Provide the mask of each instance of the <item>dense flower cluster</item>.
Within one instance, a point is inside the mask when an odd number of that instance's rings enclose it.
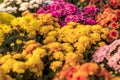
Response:
[[[120,46],[119,34],[120,28],[120,0],[4,0],[0,5],[0,80],[120,80],[120,54],[119,50]]]
[[[120,27],[119,22],[120,16],[119,18],[120,13],[119,15],[120,11],[120,10],[114,10],[110,8],[106,8],[103,12],[104,13],[99,13],[97,17],[97,23],[102,26],[104,27],[108,27],[110,30],[109,36],[108,37],[108,41],[110,41],[111,39],[111,41],[119,38],[119,25]]]
[[[76,22],[82,23],[85,24],[90,24],[92,25],[96,23],[95,19],[95,15],[96,15],[98,9],[93,6],[88,6],[82,9],[78,8],[77,6],[70,3],[66,2],[63,0],[62,1],[60,0],[56,1],[55,0],[52,4],[45,6],[41,7],[37,12],[38,14],[45,13],[51,13],[52,15],[53,16],[59,18],[60,22],[59,20],[60,25],[62,25],[62,26],[71,21]]]
[[[120,54],[119,53],[120,49],[119,51],[120,47],[120,40],[116,40],[109,45],[104,45],[106,46],[101,47],[97,50],[93,56],[93,61],[95,61],[95,62],[104,64],[104,66],[108,65],[110,69],[111,67],[113,71],[113,73],[117,73],[115,74],[120,73],[120,63],[119,65],[120,59]]]
[[[14,54],[16,55],[22,56],[22,58],[17,58],[13,61],[17,62],[15,67],[11,67],[9,68],[3,67],[3,69],[8,69],[10,72],[10,70],[14,71],[12,73],[16,72],[19,73],[26,73],[26,69],[27,71],[29,68],[30,72],[28,73],[35,73],[37,77],[38,74],[42,75],[42,71],[44,76],[45,75],[46,69],[43,69],[47,67],[52,72],[57,72],[60,67],[61,69],[65,62],[66,63],[70,63],[70,65],[73,65],[77,63],[82,63],[87,61],[85,60],[84,59],[84,52],[87,51],[89,52],[87,53],[94,53],[89,51],[91,49],[92,52],[93,45],[98,47],[105,44],[106,43],[101,44],[103,40],[105,40],[109,32],[109,30],[98,25],[84,25],[77,23],[73,22],[69,22],[66,26],[62,27],[58,24],[58,19],[51,16],[53,15],[49,14],[37,14],[33,13],[25,12],[22,17],[17,17],[10,21],[9,24],[2,24],[0,25],[5,25],[10,27],[10,31],[5,34],[8,36],[2,36],[3,40],[4,38],[6,40],[0,43],[3,44],[0,46],[1,52],[2,53],[5,55],[0,58],[7,56],[6,52],[7,53],[11,53],[8,55],[12,56],[9,58],[11,59],[14,55],[10,55],[14,52],[20,52],[21,54]],[[14,62],[9,64],[6,62],[7,63],[3,63],[3,65],[14,65]],[[24,65],[24,68],[19,67],[19,65],[21,66]],[[53,75],[49,78],[48,78],[49,80],[52,76],[53,78]],[[43,65],[44,67],[39,67],[42,66]],[[18,71],[21,70],[22,72]],[[37,59],[38,57],[39,59],[39,60]],[[44,64],[47,63],[47,65]],[[5,48],[7,47],[8,49]],[[17,50],[20,49],[19,51]],[[29,62],[32,61],[34,62]]]
[[[109,3],[112,8],[116,8],[115,9],[120,7],[120,1],[118,0],[110,0]]]
[[[27,76],[23,73],[29,72],[30,73],[26,75],[30,75],[29,76],[28,80],[29,79],[32,77],[31,74],[35,74],[34,78],[39,77],[37,76],[42,76],[42,71],[44,68],[44,64],[42,60],[40,59],[46,55],[46,54],[45,50],[41,48],[40,44],[36,42],[33,40],[31,41],[29,41],[25,43],[25,45],[24,49],[22,53],[15,53],[17,52],[7,53],[7,54],[3,56],[1,54],[0,61],[0,70],[2,70],[4,74],[3,75],[3,76],[0,77],[1,80],[4,80],[4,77],[5,76],[7,76],[13,78],[18,78],[15,76],[17,76],[16,74],[19,74],[18,75],[19,78],[24,79],[28,79],[24,77]],[[11,79],[7,78],[5,80],[14,80],[15,79]],[[31,48],[31,45],[35,46],[34,47],[34,49]],[[31,54],[30,52],[29,54],[30,50],[32,50]],[[14,74],[12,75],[10,75],[12,73]],[[15,75],[14,72],[15,73],[16,73]],[[0,73],[1,74],[3,73]]]
[[[68,80],[101,80],[99,79],[108,80],[112,80],[112,76],[110,74],[105,68],[100,66],[100,67],[95,63],[90,63],[92,62],[88,63],[85,63],[81,65],[77,64],[73,66],[67,65],[69,64],[64,65],[64,66],[60,72],[56,74],[56,75],[53,80],[65,80],[63,79]]]
[[[1,33],[0,38],[0,44],[1,44],[0,48],[0,52],[2,53],[6,53],[8,51],[12,52],[13,51],[21,52],[22,50],[22,46],[23,48],[24,42],[25,42],[32,39],[36,40],[40,42],[42,41],[42,35],[46,36],[48,32],[52,30],[56,29],[60,27],[58,23],[58,19],[53,17],[49,14],[41,14],[39,15],[31,13],[25,12],[23,17],[16,17],[16,18],[13,16],[7,14],[3,16],[2,20],[1,18],[1,23],[2,23],[4,24],[0,24],[1,27],[0,28],[1,32],[0,33]],[[11,20],[10,22],[8,19],[9,17]],[[1,16],[2,18],[2,13]],[[19,47],[16,47],[17,46]]]
[[[52,0],[4,0],[0,5],[0,11],[5,12],[12,13],[12,14],[16,13],[19,14],[19,12],[30,10],[34,10],[38,8],[42,5],[46,4],[47,2],[49,4],[53,2]]]

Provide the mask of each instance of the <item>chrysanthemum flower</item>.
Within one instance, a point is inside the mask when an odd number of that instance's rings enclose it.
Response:
[[[109,37],[113,39],[117,39],[119,36],[119,34],[117,30],[113,29],[112,29],[109,34]]]
[[[115,29],[119,28],[119,24],[117,22],[113,22],[110,24],[110,28]]]

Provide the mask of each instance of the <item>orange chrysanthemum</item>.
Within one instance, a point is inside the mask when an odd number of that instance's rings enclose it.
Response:
[[[98,75],[97,73],[97,76],[104,76],[105,78],[105,80],[112,80],[112,77],[108,71],[103,67],[102,66],[100,71]]]
[[[99,67],[98,66],[96,63],[83,63],[85,64],[81,65],[80,70],[86,72],[90,75],[92,75],[96,74],[97,71]]]
[[[112,29],[109,34],[109,37],[113,39],[117,39],[119,36],[119,34],[117,30],[113,29]]]
[[[113,10],[110,8],[106,8],[103,13],[104,14],[102,15],[107,17]]]

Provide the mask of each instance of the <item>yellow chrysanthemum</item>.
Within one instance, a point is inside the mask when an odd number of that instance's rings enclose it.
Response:
[[[45,44],[51,43],[56,41],[56,38],[53,36],[49,36],[47,37],[43,40],[44,45]]]
[[[33,50],[33,56],[39,56],[41,58],[47,55],[46,50],[41,48],[35,48],[37,49]]]
[[[12,68],[15,61],[14,59],[8,59],[8,61],[7,59],[5,63],[1,65],[1,67],[4,71],[5,73],[9,73]]]
[[[0,24],[0,27],[4,33],[8,33],[13,29],[11,27],[5,24]]]
[[[13,65],[13,70],[12,68],[13,72],[20,73],[24,73],[27,67],[25,63],[24,62],[16,61]]]
[[[101,47],[107,44],[104,42],[100,42],[97,44]]]
[[[5,24],[10,24],[11,20],[13,20],[15,17],[12,15],[8,13],[2,12],[0,12],[0,17],[1,15],[0,19],[0,23]]]
[[[50,70],[51,68],[54,72],[58,69],[56,68],[62,67],[62,62],[60,61],[55,61],[50,64]]]
[[[90,35],[91,42],[92,44],[96,44],[96,42],[101,40],[100,34],[98,33],[94,33]]]
[[[62,50],[66,51],[67,52],[73,52],[74,48],[72,47],[73,46],[68,43],[63,43],[62,46]]]
[[[64,54],[61,52],[54,52],[53,55],[54,59],[62,61],[63,59],[64,61]]]
[[[0,28],[0,42],[1,44],[4,40],[4,34],[2,30]]]
[[[2,64],[6,62],[8,60],[12,58],[12,56],[10,55],[6,55],[0,58],[0,63]]]
[[[16,44],[22,44],[22,40],[18,39],[16,40]]]

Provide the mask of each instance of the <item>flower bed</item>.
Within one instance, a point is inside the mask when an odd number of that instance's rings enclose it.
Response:
[[[69,0],[29,0],[31,1],[25,0],[4,0],[0,5],[0,63],[0,80],[120,80],[120,59],[119,52],[120,42],[119,38],[120,22],[120,16],[119,18],[120,9],[119,11],[120,4],[119,0],[75,0],[77,1]]]

